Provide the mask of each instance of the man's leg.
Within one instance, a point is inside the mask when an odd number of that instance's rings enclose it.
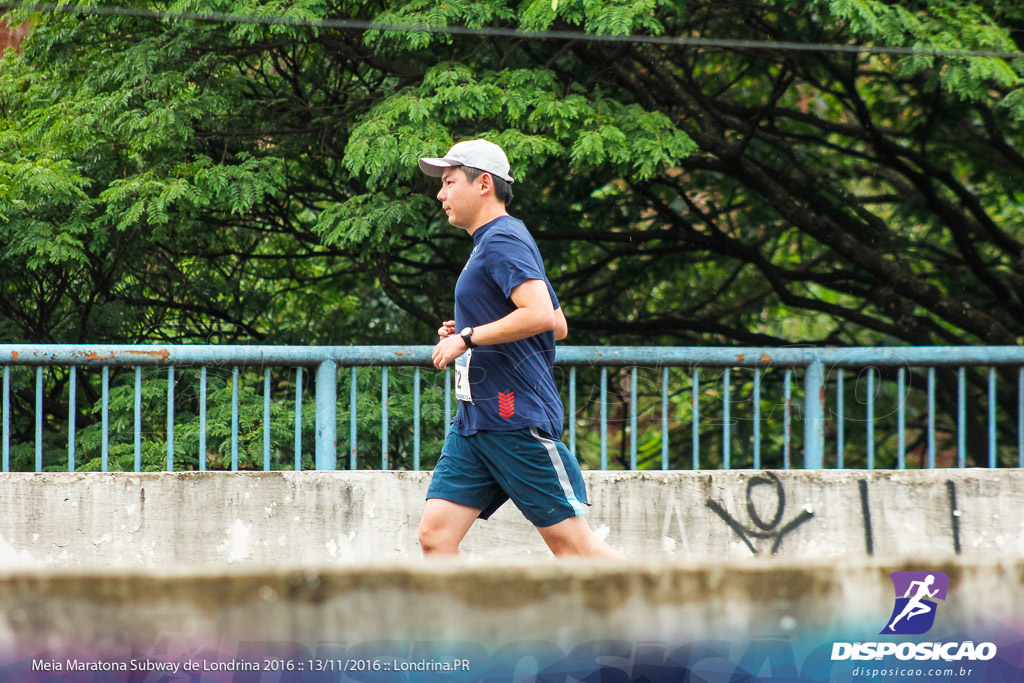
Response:
[[[460,543],[482,510],[439,498],[429,498],[426,503],[419,527],[419,540],[424,556],[458,555]]]
[[[573,556],[594,557],[601,557],[619,560],[627,560],[623,554],[603,541],[597,538],[584,516],[574,516],[548,527],[537,527],[538,531],[549,548],[556,556],[563,557]]]

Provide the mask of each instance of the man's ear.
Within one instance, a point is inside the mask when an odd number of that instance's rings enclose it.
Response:
[[[490,173],[484,172],[479,176],[480,184],[480,192],[481,196],[494,192],[494,186],[493,179]]]

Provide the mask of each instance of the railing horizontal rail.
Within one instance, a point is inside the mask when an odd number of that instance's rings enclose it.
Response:
[[[945,347],[869,347],[835,348],[796,347],[786,348],[562,346],[556,350],[556,362],[565,365],[599,365],[614,366],[655,365],[659,366],[694,365],[713,367],[800,367],[816,362],[835,367],[964,366],[978,365],[999,366],[1024,364],[1024,347],[1012,346]],[[341,366],[429,366],[433,347],[428,345],[334,346],[279,346],[245,345],[189,346],[74,345],[8,345],[0,345],[0,366],[191,366],[206,365],[311,367],[330,360]]]
[[[1024,347],[890,347],[816,348],[560,346],[556,353],[556,370],[567,408],[567,445],[590,451],[594,467],[791,467],[859,466],[904,468],[915,457],[921,466],[1024,464]],[[143,429],[151,445],[154,430],[160,430],[166,467],[207,467],[208,448],[225,450],[229,437],[231,470],[240,468],[244,448],[249,466],[303,468],[303,444],[314,443],[313,466],[319,469],[366,466],[374,439],[359,441],[358,431],[380,432],[379,467],[421,467],[423,434],[453,415],[450,374],[431,371],[431,346],[169,346],[1,344],[3,470],[10,469],[13,419],[22,438],[19,464],[39,470],[52,461],[54,430],[66,431],[67,468],[73,471],[85,441],[76,435],[81,428],[102,433],[96,445],[105,472],[116,452],[123,459],[126,443],[111,443],[110,434],[133,424],[134,469],[143,467]],[[339,414],[347,410],[349,458],[337,459]],[[294,444],[294,456],[282,457],[282,409],[293,412],[287,441]],[[208,395],[230,407],[230,419],[223,410],[208,415]],[[146,368],[163,370],[158,392]],[[196,454],[191,462],[182,461],[183,441]],[[150,404],[164,400],[158,424]],[[312,394],[316,408],[303,413],[303,402]],[[347,401],[339,398],[338,384],[348,382]],[[379,388],[367,390],[365,372]],[[793,429],[795,420],[803,423],[802,434]],[[429,392],[432,403],[420,399]]]
[[[314,367],[328,361],[345,366],[372,366],[385,364],[395,366],[411,366],[429,364],[432,346],[262,346],[251,345],[179,346],[78,345],[0,345],[0,365],[23,366],[67,366],[71,365],[91,367],[114,366],[233,366],[244,367],[263,366]]]

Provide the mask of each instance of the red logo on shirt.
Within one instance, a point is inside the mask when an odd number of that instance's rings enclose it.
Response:
[[[504,393],[499,392],[498,396],[499,400],[499,416],[506,419],[513,417],[515,412],[514,407],[514,392]]]

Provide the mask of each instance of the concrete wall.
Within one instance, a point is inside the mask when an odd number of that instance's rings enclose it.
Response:
[[[950,591],[939,607],[929,640],[998,641],[1001,665],[1016,674],[1024,641],[1024,607],[1020,470],[924,472],[754,472],[588,473],[593,527],[638,562],[555,562],[513,507],[474,527],[464,546],[470,559],[429,562],[418,557],[416,527],[429,474],[364,472],[303,473],[9,474],[0,476],[0,680],[48,680],[32,667],[41,662],[153,660],[194,663],[256,661],[414,661],[460,656],[473,662],[472,675],[443,680],[519,680],[546,661],[557,672],[592,671],[599,659],[627,666],[642,661],[677,672],[692,664],[710,681],[747,680],[734,661],[759,671],[766,656],[774,680],[794,680],[796,660],[803,675],[816,666],[813,680],[832,680],[831,643],[878,639],[894,605],[893,570],[945,572]],[[243,680],[298,680],[268,668]],[[365,681],[412,680],[368,673],[348,678]]]
[[[177,564],[196,566],[326,566],[420,557],[415,534],[430,473],[358,472],[190,473],[12,473],[0,475],[0,569],[56,566],[148,568]],[[1024,552],[1024,470],[874,471],[588,472],[586,476],[591,499],[590,523],[608,542],[632,556],[665,560],[736,559],[774,555],[791,558],[869,557],[1020,557]],[[492,520],[475,524],[462,547],[469,558],[549,556],[538,535],[509,503]]]

